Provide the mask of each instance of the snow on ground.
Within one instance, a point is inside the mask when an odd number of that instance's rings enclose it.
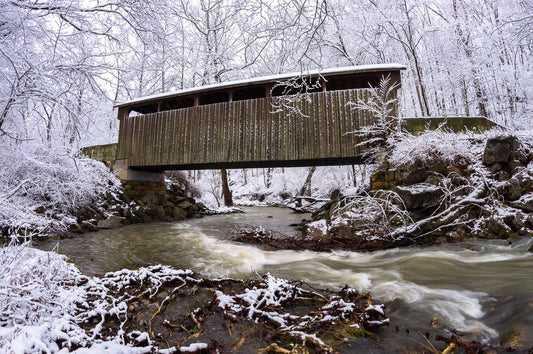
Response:
[[[318,233],[322,235],[326,235],[328,231],[329,228],[326,220],[324,219],[320,219],[312,222],[307,225],[308,233],[318,232]]]
[[[150,352],[150,348],[135,348],[125,345],[123,336],[110,337],[106,341],[99,339],[101,327],[97,325],[89,332],[80,326],[87,318],[117,313],[124,306],[119,302],[112,305],[114,300],[106,297],[106,287],[101,281],[84,277],[73,264],[67,262],[66,257],[53,252],[45,252],[31,248],[27,243],[23,245],[11,245],[0,248],[0,319],[0,352],[19,354],[37,352],[50,353],[74,351],[78,353],[141,353]],[[88,301],[88,297],[97,295],[95,301]]]
[[[178,281],[184,284],[191,280],[192,272],[188,270],[177,270],[169,267],[155,266],[133,270],[124,270],[107,274],[101,278],[90,278],[83,276],[73,264],[69,263],[66,257],[53,252],[47,252],[34,249],[28,244],[12,244],[0,248],[0,337],[0,352],[5,353],[82,353],[150,353],[158,351],[152,346],[148,333],[136,331],[127,334],[123,329],[128,317],[128,302],[136,298],[125,291],[120,295],[122,291],[136,283],[135,287],[148,297],[154,296],[162,285],[171,281]],[[104,329],[104,321],[114,318],[118,323],[111,331]]]
[[[202,350],[206,350],[208,347],[209,346],[205,343],[194,343],[188,346],[184,346],[180,347],[180,352],[184,353],[189,352],[193,353]]]

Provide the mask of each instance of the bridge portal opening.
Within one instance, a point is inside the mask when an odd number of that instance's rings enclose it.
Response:
[[[203,94],[203,95],[199,96],[199,100],[198,104],[201,105],[205,105],[217,103],[228,102],[229,100],[229,93],[226,91],[217,91],[217,92]]]
[[[266,87],[260,86],[258,87],[252,87],[244,89],[236,90],[234,91],[233,96],[233,101],[239,101],[253,99],[263,98],[267,97],[268,93],[268,89]]]
[[[194,106],[195,102],[193,97],[179,97],[174,100],[164,101],[163,101],[161,105],[161,111],[173,110],[178,109],[186,108]]]

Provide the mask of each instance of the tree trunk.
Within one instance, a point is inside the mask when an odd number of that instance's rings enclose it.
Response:
[[[263,171],[264,183],[266,188],[270,188],[271,186],[272,173],[272,169],[270,168],[265,169],[267,170],[263,169]]]
[[[246,185],[248,184],[247,171],[246,169],[242,169],[242,171],[244,183]]]
[[[233,206],[232,194],[230,189],[229,186],[227,174],[227,170],[225,169],[220,169],[222,184],[222,192],[224,201],[224,205],[228,207]]]
[[[310,196],[311,194],[311,183],[312,177],[316,169],[316,166],[312,166],[314,167],[309,168],[307,177],[300,191],[300,196]]]
[[[352,176],[350,177],[352,177],[353,187],[356,187],[357,185],[357,179],[356,174],[355,165],[352,164],[351,167]]]

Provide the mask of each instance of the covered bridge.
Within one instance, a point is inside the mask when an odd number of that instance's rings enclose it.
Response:
[[[362,103],[369,99],[369,87],[378,85],[381,78],[390,76],[392,83],[400,83],[400,71],[406,67],[397,63],[339,68],[301,73],[293,73],[211,85],[139,98],[117,105],[120,123],[117,159],[126,170],[159,171],[185,169],[244,168],[260,167],[330,165],[361,163],[363,151],[356,136],[349,133],[371,123],[373,118],[367,111],[355,109],[353,104]]]

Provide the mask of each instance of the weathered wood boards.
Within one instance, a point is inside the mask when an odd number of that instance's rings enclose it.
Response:
[[[273,166],[295,166],[319,164],[345,164],[360,161],[363,151],[356,146],[359,142],[351,132],[372,121],[369,113],[351,108],[350,102],[354,103],[368,100],[369,92],[364,88],[312,93],[286,105],[273,102],[273,97],[218,103],[121,118],[117,159],[128,159],[128,165],[132,168],[151,170],[219,168],[231,168]]]

